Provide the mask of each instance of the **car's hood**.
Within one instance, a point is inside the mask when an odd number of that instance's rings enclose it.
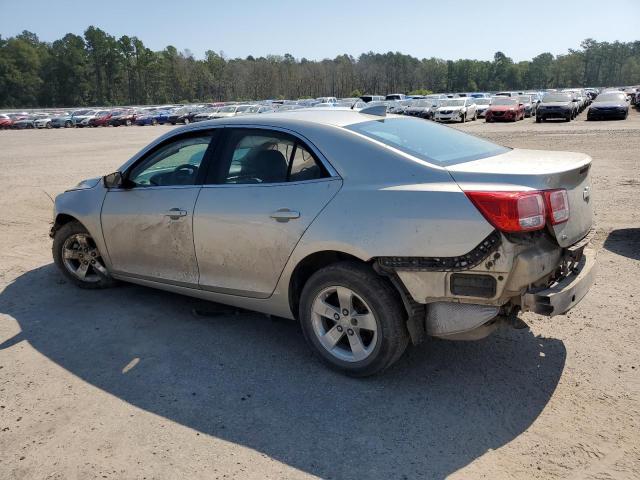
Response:
[[[102,178],[103,177],[96,177],[92,178],[83,180],[77,184],[77,185],[72,188],[66,191],[81,190],[89,189],[93,188],[98,185],[98,184]]]
[[[445,111],[450,110],[455,111],[459,111],[466,107],[462,106],[440,106],[442,107],[438,107],[438,111]]]
[[[516,110],[518,106],[512,105],[492,105],[488,108],[492,111],[509,111]]]

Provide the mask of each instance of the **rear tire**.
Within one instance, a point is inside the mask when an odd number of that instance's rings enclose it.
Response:
[[[54,262],[68,280],[80,288],[89,289],[100,289],[114,286],[117,282],[108,273],[101,255],[88,231],[78,221],[72,221],[64,225],[57,230],[54,236],[52,251]]]
[[[363,377],[381,372],[399,359],[408,345],[409,337],[406,327],[406,313],[396,290],[367,265],[349,261],[337,263],[324,268],[312,275],[303,288],[299,310],[299,317],[305,338],[318,357],[330,367],[352,376]]]
[[[541,123],[543,119],[538,115],[537,115],[535,120],[537,124],[538,123]]]

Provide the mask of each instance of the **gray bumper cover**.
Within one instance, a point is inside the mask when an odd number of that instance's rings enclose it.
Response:
[[[523,311],[531,311],[542,315],[551,316],[563,314],[575,306],[586,294],[594,283],[597,269],[596,266],[596,255],[594,250],[589,249],[585,249],[581,258],[574,272],[553,285],[549,288],[525,293],[522,297],[521,302]]]

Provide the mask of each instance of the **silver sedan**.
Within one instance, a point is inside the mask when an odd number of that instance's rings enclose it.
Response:
[[[592,224],[590,158],[584,154],[510,149],[435,123],[387,114],[384,107],[370,107],[358,111],[342,108],[297,110],[208,121],[175,129],[150,144],[110,175],[87,180],[56,197],[52,231],[54,260],[66,277],[82,288],[104,288],[123,280],[299,321],[309,345],[326,364],[352,375],[368,375],[384,370],[400,358],[409,342],[417,345],[427,336],[458,340],[479,339],[502,325],[517,325],[519,310],[558,316],[573,307],[588,292],[595,275],[593,252],[587,247]]]

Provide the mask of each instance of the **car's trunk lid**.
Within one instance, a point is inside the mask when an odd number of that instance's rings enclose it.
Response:
[[[560,246],[566,247],[582,239],[591,229],[593,217],[590,176],[591,158],[586,154],[567,152],[514,149],[503,154],[447,166],[448,171],[463,190],[490,191],[513,191],[566,189],[569,201],[570,217],[567,222],[548,227]]]

